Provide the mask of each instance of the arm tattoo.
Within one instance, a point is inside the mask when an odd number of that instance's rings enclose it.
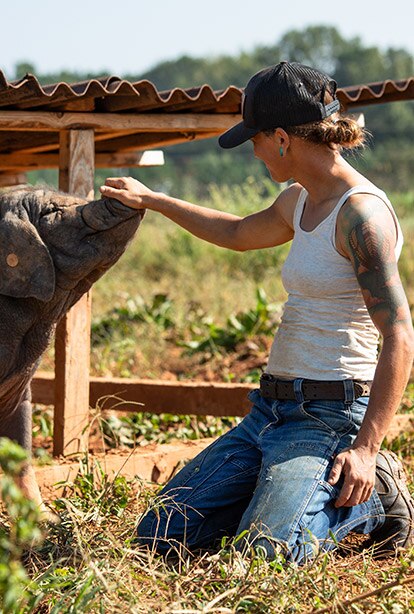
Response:
[[[375,221],[375,213],[368,210],[367,215],[351,215],[352,219],[348,219],[348,228],[346,234],[346,239],[351,262],[354,268],[368,311],[382,331],[389,327],[406,321],[409,316],[405,294],[400,281],[394,250],[394,238],[384,225]]]

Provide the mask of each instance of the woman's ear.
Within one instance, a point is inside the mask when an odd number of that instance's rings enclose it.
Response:
[[[275,137],[277,144],[278,148],[282,147],[285,154],[290,145],[290,137],[288,133],[282,128],[277,128],[275,131]]]
[[[17,298],[35,298],[45,302],[52,299],[55,289],[55,271],[53,262],[48,250],[34,226],[30,222],[22,220],[9,211],[0,222],[0,294]]]

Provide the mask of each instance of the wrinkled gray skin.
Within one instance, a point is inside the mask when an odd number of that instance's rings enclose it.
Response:
[[[104,199],[92,202],[48,190],[29,188],[0,191],[0,436],[10,437],[31,451],[32,411],[30,397],[30,383],[41,356],[49,344],[56,323],[67,311],[120,257],[137,229],[142,218],[142,214],[112,199]]]

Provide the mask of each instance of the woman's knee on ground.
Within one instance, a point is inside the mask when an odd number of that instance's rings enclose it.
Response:
[[[191,535],[196,529],[191,530],[188,521],[189,519],[185,509],[177,509],[177,507],[164,506],[156,509],[149,510],[139,522],[137,528],[137,536],[136,543],[147,546],[160,554],[165,554],[173,548],[180,548],[188,543],[191,539]]]
[[[300,535],[296,535],[288,542],[272,534],[264,529],[258,530],[252,526],[250,530],[243,532],[239,539],[236,537],[235,548],[244,555],[253,554],[260,556],[268,561],[278,560],[282,562],[291,563],[302,565],[314,559],[320,552],[332,549],[333,545],[330,540],[320,543],[318,539],[310,533],[307,532]]]

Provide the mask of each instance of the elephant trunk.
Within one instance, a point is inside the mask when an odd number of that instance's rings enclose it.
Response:
[[[117,200],[109,198],[104,198],[100,200],[90,202],[82,207],[82,217],[86,225],[93,230],[97,232],[108,230],[128,220],[136,219],[136,225],[133,232],[135,231],[143,216],[143,213],[122,204]]]

